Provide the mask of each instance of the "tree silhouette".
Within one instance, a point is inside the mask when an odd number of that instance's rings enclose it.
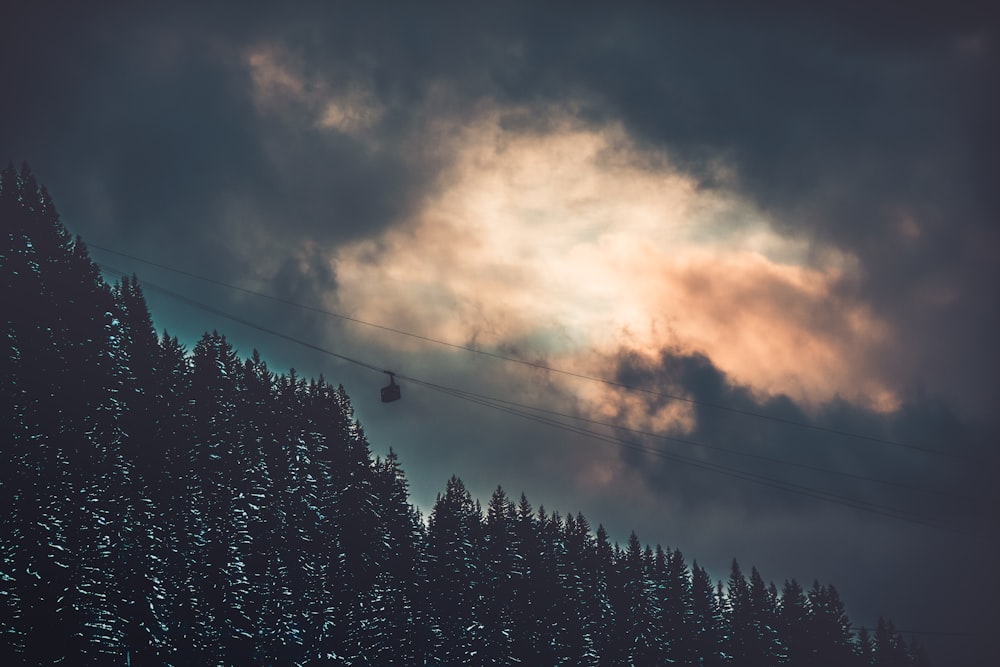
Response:
[[[435,658],[443,664],[472,664],[485,647],[484,627],[480,615],[481,607],[478,596],[482,574],[480,570],[480,546],[478,538],[480,517],[468,491],[458,477],[452,476],[448,482],[444,495],[438,497],[428,521],[428,565],[429,577],[427,593],[433,615],[432,626],[435,636]]]

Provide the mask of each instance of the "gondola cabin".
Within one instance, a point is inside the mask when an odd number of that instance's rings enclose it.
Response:
[[[390,380],[390,384],[381,388],[381,403],[390,403],[401,399],[401,389],[399,385],[395,383],[393,374],[389,372]]]

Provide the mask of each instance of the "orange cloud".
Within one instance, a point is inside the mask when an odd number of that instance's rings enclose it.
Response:
[[[381,118],[384,111],[364,84],[357,81],[335,86],[325,79],[308,71],[300,59],[277,45],[258,46],[244,57],[251,76],[253,98],[259,111],[288,116],[300,123],[302,113],[310,125],[357,136],[372,128]],[[377,143],[373,137],[369,137],[373,144]]]
[[[340,248],[333,259],[340,286],[340,303],[356,316],[458,343],[475,342],[489,349],[513,345],[523,356],[547,358],[552,364],[584,372],[602,372],[606,358],[624,348],[650,356],[667,346],[703,352],[735,380],[764,393],[783,392],[803,401],[818,402],[840,395],[887,409],[896,404],[894,393],[866,362],[889,335],[886,325],[863,304],[838,296],[837,284],[857,269],[854,258],[777,234],[764,213],[730,192],[700,189],[693,179],[671,167],[668,154],[648,155],[635,146],[620,127],[589,128],[557,114],[541,130],[504,130],[499,111],[485,111],[479,120],[452,134],[451,142],[457,156],[438,193],[428,199],[420,212],[375,238]],[[647,426],[684,428],[691,415],[680,407]],[[580,388],[579,398],[598,407],[608,397],[600,387]],[[394,340],[399,346],[418,346],[414,341]],[[635,415],[638,407],[617,407]]]
[[[275,109],[289,103],[304,103],[307,99],[306,83],[302,70],[302,65],[283,51],[275,47],[261,47],[249,53],[245,58],[250,71],[255,102],[260,109]]]

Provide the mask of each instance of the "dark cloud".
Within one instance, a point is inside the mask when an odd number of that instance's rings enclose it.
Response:
[[[925,374],[939,377],[979,414],[987,413],[1000,397],[993,369],[1000,361],[984,337],[997,330],[996,264],[986,258],[998,249],[996,190],[982,175],[996,172],[995,111],[1000,110],[990,81],[999,70],[997,32],[968,20],[920,21],[921,34],[879,42],[884,30],[847,16],[824,26],[809,22],[723,21],[701,15],[682,19],[666,16],[623,31],[621,40],[556,40],[558,53],[532,59],[542,63],[557,61],[550,69],[553,80],[572,70],[604,117],[620,118],[646,145],[665,146],[684,167],[701,176],[707,188],[718,185],[718,161],[736,166],[737,187],[773,214],[781,231],[818,243],[830,243],[860,258],[862,274],[841,289],[860,293],[893,323],[905,342],[886,363],[903,383]],[[908,219],[915,225],[911,238],[900,231]],[[985,244],[991,253],[977,252]]]
[[[208,267],[216,277],[229,279],[247,273],[246,237],[265,228],[272,240],[256,242],[285,253],[303,238],[329,244],[374,234],[404,216],[435,176],[435,161],[407,153],[391,144],[405,138],[405,129],[381,128],[381,138],[391,149],[375,151],[355,138],[317,128],[313,123],[290,123],[255,107],[248,52],[262,42],[267,18],[151,9],[148,14],[124,7],[102,13],[63,13],[43,4],[23,11],[20,22],[12,23],[4,51],[6,99],[15,101],[0,130],[0,142],[13,160],[28,159],[58,195],[61,210],[70,227],[95,242],[111,239],[137,250],[156,248],[158,256],[168,255],[185,268]],[[303,33],[298,22],[285,20],[274,42]]]
[[[891,328],[891,342],[870,360],[899,390],[903,403],[895,413],[879,414],[840,398],[814,409],[734,383],[707,357],[667,349],[653,365],[625,355],[616,364],[619,381],[778,418],[995,459],[998,401],[998,194],[1000,33],[978,3],[911,4],[903,10],[844,1],[822,8],[782,2],[643,5],[625,10],[554,3],[507,3],[467,8],[447,3],[160,6],[37,2],[7,9],[0,31],[0,158],[27,159],[50,188],[69,228],[86,239],[306,304],[333,298],[338,278],[323,258],[345,242],[371,238],[411,216],[438,188],[452,157],[449,136],[486,103],[499,106],[506,130],[545,132],[558,109],[596,126],[617,121],[652,161],[661,153],[708,189],[734,190],[770,214],[780,233],[856,256],[859,267],[838,284],[838,303],[865,303]],[[314,369],[349,385],[376,447],[396,446],[425,510],[453,471],[484,499],[498,482],[562,512],[581,510],[625,539],[633,527],[646,540],[672,542],[722,575],[732,555],[761,567],[766,577],[832,580],[852,605],[855,622],[871,624],[879,613],[911,627],[989,632],[992,544],[823,503],[633,450],[621,450],[464,406],[408,385],[391,414],[376,401],[380,379],[217,318],[207,318],[150,293],[155,315],[172,329],[230,331],[244,354],[260,346],[276,368]],[[621,433],[628,441],[927,515],[958,526],[981,525],[1000,504],[991,480],[996,464],[970,467],[899,448],[696,406],[688,440],[972,497],[934,496],[725,453]],[[279,322],[314,343],[335,332],[333,349],[362,358],[375,340],[323,317],[130,264],[124,267],[262,322]],[[400,353],[384,362],[458,386],[565,407],[575,399],[562,385],[440,355]],[[271,47],[303,82],[303,99],[287,95],[272,108],[259,105],[248,55]],[[324,94],[361,87],[380,111],[363,133],[318,128]],[[643,499],[624,489],[587,488],[568,476],[605,460],[620,462],[645,485]],[[815,324],[839,330],[838,308],[832,306]],[[643,407],[654,416],[670,403],[648,396]]]
[[[500,23],[490,34],[507,48],[477,53],[488,62],[475,90],[492,81],[495,96],[517,103],[575,99],[583,116],[597,122],[620,119],[643,147],[667,149],[671,160],[700,177],[705,187],[735,187],[770,213],[781,231],[820,245],[831,244],[859,258],[861,270],[840,287],[847,294],[859,294],[890,322],[903,343],[881,361],[900,383],[918,384],[921,377],[934,376],[969,411],[982,416],[1000,399],[995,373],[1000,361],[988,339],[999,327],[995,285],[1000,278],[993,256],[1000,246],[995,222],[1000,211],[991,174],[996,174],[998,96],[991,82],[1000,70],[1000,35],[982,7],[910,8],[904,12],[875,10],[850,3],[844,8],[814,11],[779,3],[752,9],[709,4],[720,11],[662,8],[635,15],[599,9],[571,14],[537,9],[524,23]],[[544,123],[547,117],[521,114],[511,121]]]
[[[999,462],[990,445],[989,430],[977,430],[959,419],[947,405],[929,397],[915,397],[886,415],[837,398],[816,408],[802,408],[786,395],[759,396],[748,387],[734,384],[704,355],[665,350],[654,366],[627,353],[620,357],[616,379],[627,386],[641,387],[655,393],[642,393],[645,414],[655,415],[680,402],[668,396],[690,399],[694,423],[692,429],[678,427],[672,435],[697,445],[669,441],[651,442],[657,449],[683,454],[696,460],[760,474],[770,478],[789,481],[927,517],[960,528],[979,530],[990,524],[987,499],[995,499],[990,468]],[[643,456],[628,458],[649,476],[653,488],[677,489],[671,484],[692,477],[691,470],[681,470],[669,460],[654,462]],[[765,508],[795,507],[786,494],[774,494],[757,486],[742,483],[725,487],[730,497],[749,507],[761,501]],[[809,468],[782,466],[775,461],[796,463]],[[826,474],[823,470],[845,472],[850,476]],[[624,414],[625,425],[634,415]],[[692,496],[699,500],[703,495],[695,491]],[[892,482],[879,485],[871,480]]]
[[[733,383],[703,355],[666,350],[654,364],[624,353],[619,359],[617,381],[695,400],[693,429],[674,434],[688,442],[702,443],[703,447],[655,438],[632,438],[643,446],[690,457],[691,463],[624,450],[621,459],[641,475],[650,489],[667,506],[687,517],[674,529],[688,547],[695,546],[703,553],[731,553],[755,560],[768,577],[828,576],[844,583],[836,585],[849,593],[850,614],[857,625],[866,624],[888,603],[908,610],[904,621],[911,629],[954,624],[985,635],[997,612],[979,598],[983,590],[1000,590],[1000,581],[986,563],[1000,542],[995,523],[995,508],[1000,506],[995,480],[1000,468],[993,426],[973,426],[958,419],[946,404],[925,396],[914,396],[890,414],[876,413],[838,399],[816,409],[804,409],[785,396],[757,396],[748,388]],[[702,468],[700,464],[723,466],[889,508],[935,522],[934,527],[869,513],[795,492],[790,493]],[[643,393],[648,414],[661,412],[676,401]],[[958,563],[977,563],[976,570],[941,579],[939,571]],[[951,656],[957,662],[974,659],[981,647],[966,646]],[[911,445],[922,450],[848,437],[847,432]],[[713,408],[712,404],[785,421],[779,422]],[[814,425],[830,431],[809,430],[786,422]],[[795,574],[806,561],[812,569],[810,574]],[[942,609],[954,610],[948,622],[938,615]],[[795,462],[809,469],[790,467],[777,461]],[[886,576],[887,563],[901,571]],[[931,454],[924,450],[953,454],[963,458]],[[854,476],[833,475],[822,470],[844,472]],[[880,484],[872,480],[886,480],[903,486]],[[955,651],[941,642],[936,649]]]

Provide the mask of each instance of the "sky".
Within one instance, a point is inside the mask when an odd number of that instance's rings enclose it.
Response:
[[[995,635],[1000,580],[996,568],[1000,414],[998,337],[1000,119],[1000,31],[977,3],[915,4],[903,12],[846,1],[824,9],[792,3],[623,3],[615,8],[564,3],[204,3],[195,9],[165,3],[38,3],[5,9],[0,34],[0,160],[27,161],[52,193],[65,225],[94,247],[94,259],[145,280],[155,322],[191,346],[203,331],[218,328],[247,356],[256,347],[275,370],[325,377],[346,387],[376,454],[396,450],[424,513],[454,473],[485,503],[497,485],[551,511],[582,513],[623,543],[634,529],[643,542],[677,548],[724,579],[733,556],[768,580],[834,583],[855,625],[872,627],[880,614],[907,630]],[[927,635],[920,638],[942,664],[978,664],[991,648],[981,638]],[[400,374],[404,400],[386,406],[377,401],[385,376],[291,341],[287,337]],[[470,393],[549,410],[532,414],[587,430],[575,433],[469,400]],[[216,309],[209,313],[155,290],[158,285]],[[280,302],[196,279],[179,271],[279,298]],[[285,339],[221,316],[218,310],[282,334]]]

